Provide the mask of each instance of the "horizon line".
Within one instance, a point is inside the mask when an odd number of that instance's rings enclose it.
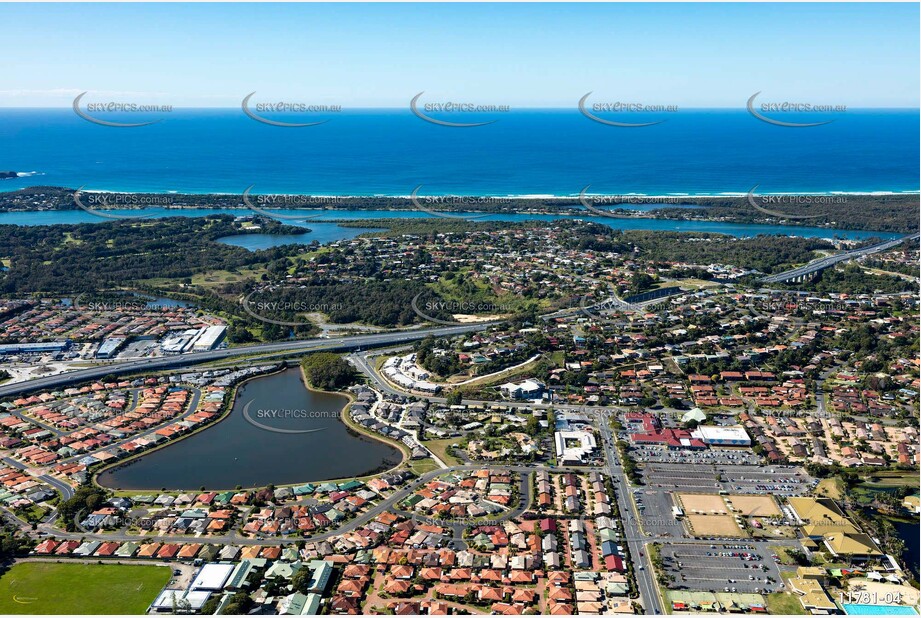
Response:
[[[579,111],[578,106],[516,106],[509,104],[509,111],[491,111],[473,112],[479,114],[487,114],[491,113],[506,114],[516,111]],[[674,104],[680,109],[676,111],[651,111],[642,113],[678,113],[689,110],[701,111],[718,110],[730,110],[747,111],[746,106],[689,106],[683,107],[679,104]],[[333,111],[325,112],[309,112],[314,114],[329,113],[335,114],[343,111],[361,111],[410,110],[409,105],[401,106],[363,106],[347,107],[342,104],[342,110],[338,112]],[[149,105],[169,105],[175,110],[240,110],[242,105],[224,106],[192,106],[178,105],[165,103],[149,103]],[[921,105],[913,106],[908,106],[888,105],[890,106],[848,106],[846,111],[859,110],[910,110],[921,111]],[[72,105],[48,106],[16,106],[0,104],[0,109],[21,110],[50,110],[73,111]],[[265,112],[270,113],[299,114],[307,112]],[[337,103],[323,103],[323,105],[341,105]],[[144,113],[170,113],[153,111]],[[820,113],[818,112],[798,112],[802,113]],[[827,113],[843,113],[831,111]]]

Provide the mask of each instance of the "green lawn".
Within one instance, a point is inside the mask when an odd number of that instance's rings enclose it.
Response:
[[[788,565],[786,566],[796,565],[796,561],[789,554],[785,546],[777,545],[769,545],[767,549],[778,556],[782,565]]]
[[[440,467],[430,458],[412,461],[409,463],[409,467],[415,474],[420,475],[424,474]]]
[[[16,564],[0,577],[0,614],[143,614],[171,578],[170,568],[139,565],[110,565],[42,562],[24,562]]]
[[[803,615],[807,614],[796,595],[788,593],[771,593],[766,596],[768,608],[768,613],[776,615]]]
[[[447,451],[448,447],[452,444],[461,442],[461,438],[448,438],[450,439],[431,440],[427,440],[422,443],[424,446],[428,448],[448,466],[459,465],[461,462],[456,458],[448,454]]]
[[[815,494],[819,496],[826,496],[835,499],[842,499],[843,484],[839,477],[830,477],[820,481],[815,490]]]

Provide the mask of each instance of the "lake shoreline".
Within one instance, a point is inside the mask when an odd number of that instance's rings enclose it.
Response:
[[[585,211],[566,213],[480,213],[474,221],[466,220],[460,211],[456,217],[441,212],[438,216],[415,210],[390,211],[366,210],[322,211],[329,218],[311,218],[296,222],[286,222],[286,230],[262,230],[254,229],[215,240],[252,250],[291,244],[329,243],[388,228],[399,222],[410,221],[477,224],[495,222],[531,222],[586,221],[604,225],[615,230],[636,230],[718,234],[739,238],[751,238],[759,235],[854,240],[873,238],[890,239],[907,235],[913,232],[890,229],[866,229],[860,226],[836,227],[815,224],[809,225],[737,220],[726,215],[718,218],[686,217],[620,216],[616,213],[600,215]],[[90,224],[113,223],[112,219],[80,210],[0,211],[0,226],[44,227],[65,226],[69,228]],[[218,215],[240,217],[248,212],[235,209],[189,208],[168,210],[162,208],[145,214],[144,221],[181,217],[196,218]],[[110,211],[125,217],[126,221],[139,217],[138,210]],[[301,211],[288,210],[288,216]],[[284,210],[276,213],[284,217]],[[357,226],[366,229],[357,232]],[[230,239],[243,239],[239,243]]]
[[[304,481],[309,483],[320,482],[329,482],[339,480],[347,480],[353,478],[368,478],[393,471],[401,467],[409,461],[409,453],[407,447],[401,443],[387,439],[378,434],[368,431],[350,419],[350,409],[355,400],[351,393],[346,392],[330,391],[314,388],[310,383],[302,364],[298,366],[305,389],[311,392],[323,394],[341,395],[347,398],[347,402],[340,412],[338,419],[353,433],[376,441],[397,449],[401,454],[401,461],[392,467],[381,466],[377,469],[355,477],[345,477],[330,479],[324,479],[312,481]]]
[[[227,403],[226,410],[215,420],[180,437],[102,468],[92,475],[92,483],[98,487],[116,494],[129,496],[147,492],[174,493],[200,492],[202,488],[148,488],[114,487],[100,481],[99,477],[108,472],[114,472],[136,463],[145,457],[181,443],[187,439],[209,429],[215,428],[231,417],[239,398],[241,388],[260,379],[273,377],[288,371],[296,370],[294,366],[283,364],[268,372],[247,378],[236,385]],[[357,439],[377,442],[400,454],[400,460],[392,465],[388,460],[373,469],[356,474],[317,479],[299,479],[295,481],[270,483],[277,487],[293,487],[309,483],[319,483],[360,478],[370,478],[393,471],[405,465],[408,460],[408,454],[402,446],[390,442],[372,434],[358,431],[347,417],[349,407],[355,400],[347,393],[321,390],[311,387],[302,367],[299,363],[296,368],[299,374],[301,384],[309,393],[346,398],[346,402],[340,410],[336,420],[343,424],[347,432]],[[205,485],[207,491],[252,491],[261,489],[264,485],[245,486],[241,484],[239,488],[218,488]]]
[[[92,475],[91,480],[92,484],[102,489],[115,492],[117,496],[122,492],[130,492],[134,493],[153,490],[122,488],[116,488],[104,485],[97,478],[104,473],[116,470],[134,463],[145,456],[179,443],[192,436],[214,427],[229,417],[232,412],[240,389],[250,382],[259,378],[267,377],[281,373],[288,369],[281,363],[278,367],[268,372],[249,377],[239,382],[233,386],[233,392],[225,404],[224,409],[218,417],[211,421],[176,439],[132,455],[128,457],[101,468]],[[178,492],[191,491],[201,491],[197,490],[169,490]]]

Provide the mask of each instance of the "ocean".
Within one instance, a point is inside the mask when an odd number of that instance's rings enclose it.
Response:
[[[470,128],[440,127],[417,118],[407,109],[346,111],[329,115],[327,123],[315,127],[281,128],[256,122],[237,109],[177,110],[156,115],[132,114],[105,115],[106,120],[129,122],[160,119],[156,124],[135,128],[107,128],[82,119],[69,109],[0,109],[0,170],[34,173],[25,177],[0,180],[0,192],[35,185],[139,192],[239,193],[252,184],[256,193],[305,193],[317,195],[408,195],[420,184],[422,195],[575,196],[588,185],[592,194],[685,195],[744,194],[758,184],[758,193],[910,193],[919,191],[919,110],[852,110],[835,115],[831,124],[807,128],[780,127],[757,120],[744,110],[692,110],[670,113],[662,124],[639,128],[610,127],[585,118],[576,110],[529,110],[495,114],[493,124]]]

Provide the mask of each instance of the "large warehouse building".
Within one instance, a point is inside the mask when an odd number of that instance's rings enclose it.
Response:
[[[751,446],[751,440],[747,432],[742,426],[737,425],[735,426],[701,426],[692,432],[692,436],[701,440],[706,444],[714,446]]]
[[[224,339],[227,329],[225,325],[213,325],[206,328],[202,329],[200,334],[194,342],[193,347],[194,351],[209,351],[214,349],[219,346]]]

